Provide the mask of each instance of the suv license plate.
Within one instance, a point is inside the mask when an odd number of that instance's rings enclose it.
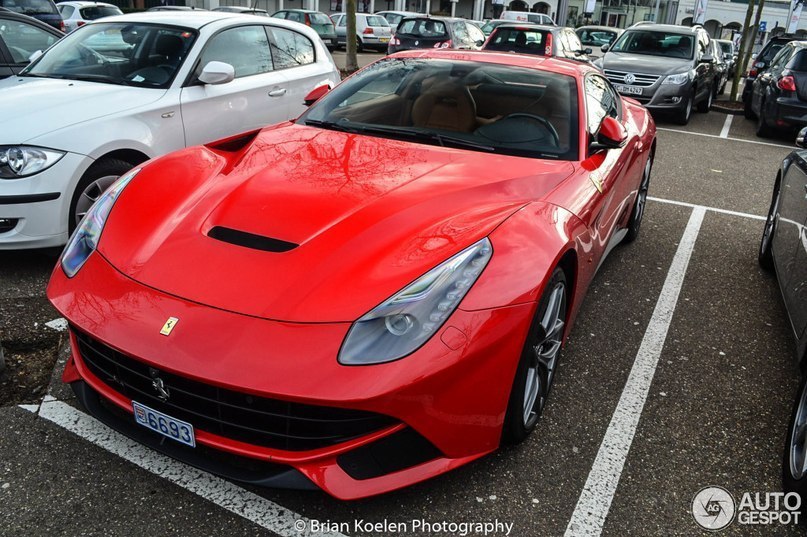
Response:
[[[193,447],[195,447],[195,436],[193,426],[190,424],[172,417],[150,408],[133,400],[132,404],[136,423],[183,444]]]
[[[641,95],[643,91],[643,87],[639,87],[620,85],[614,85],[617,91],[622,94],[637,95]]]

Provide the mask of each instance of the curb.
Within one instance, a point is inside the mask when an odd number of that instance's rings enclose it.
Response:
[[[717,102],[713,102],[713,103],[710,109],[718,112],[725,113],[731,115],[744,115],[744,109],[736,109],[732,107],[721,104]]]

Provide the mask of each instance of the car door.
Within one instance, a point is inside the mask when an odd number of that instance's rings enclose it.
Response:
[[[263,127],[289,117],[288,94],[288,81],[283,71],[275,69],[266,25],[251,24],[224,29],[212,36],[204,46],[194,71],[194,80],[182,89],[180,99],[182,120],[185,132],[185,142],[187,146],[205,143],[239,133]],[[211,60],[227,63],[234,67],[236,79],[224,84],[204,84],[195,79]]]
[[[337,37],[337,42],[341,44],[346,43],[345,37],[346,37],[346,15],[338,15],[333,18],[333,20]]]
[[[38,50],[44,51],[59,39],[57,36],[27,22],[10,19],[0,19],[0,48],[2,48],[5,59],[0,71],[10,74],[16,74],[28,65],[30,56]]]
[[[798,151],[781,181],[778,215],[775,234],[773,238],[773,256],[784,298],[796,335],[801,335],[807,323],[807,233],[804,228],[807,223],[807,151]]]

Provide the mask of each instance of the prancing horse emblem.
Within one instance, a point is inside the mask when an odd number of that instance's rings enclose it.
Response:
[[[152,383],[153,387],[157,393],[159,399],[163,401],[167,401],[170,397],[170,393],[166,387],[165,388],[164,382],[160,377],[154,377]]]
[[[172,331],[180,319],[173,317],[169,317],[165,323],[160,331],[160,334],[167,336],[171,334]]]

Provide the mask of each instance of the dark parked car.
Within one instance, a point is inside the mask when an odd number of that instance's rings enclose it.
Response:
[[[729,71],[729,77],[733,79],[737,64],[737,51],[733,41],[729,40],[717,39],[717,42],[721,48],[724,60],[727,62]]]
[[[398,26],[395,36],[389,41],[388,54],[405,50],[420,49],[442,48],[479,50],[485,42],[485,37],[482,31],[475,25],[463,19],[421,16],[402,19]]]
[[[605,55],[594,63],[601,66],[606,76],[621,94],[635,98],[653,112],[671,113],[675,121],[681,124],[688,124],[694,106],[701,112],[708,112],[715,94],[716,82],[716,71],[710,37],[701,26],[689,27],[648,23],[641,23],[628,28],[611,46],[603,45],[602,49]]]
[[[30,56],[37,51],[44,51],[65,35],[51,26],[33,18],[3,9],[0,13],[0,79],[16,74],[28,65]]]
[[[792,151],[783,161],[775,181],[771,203],[759,250],[759,262],[764,269],[773,271],[777,277],[794,339],[797,359],[803,374],[786,437],[783,461],[783,488],[786,493],[795,492],[801,496],[801,510],[803,515],[807,498],[807,378],[807,297],[807,244],[803,239],[805,234],[804,225],[807,221],[807,201],[805,197],[805,186],[807,182],[807,150]],[[807,129],[802,129],[795,144],[802,148],[806,147]]]
[[[0,0],[0,7],[6,8],[10,11],[30,16],[43,22],[62,32],[65,32],[64,20],[52,0]]]
[[[751,98],[753,83],[758,74],[766,70],[772,60],[783,46],[789,42],[797,40],[797,36],[785,34],[771,38],[754,58],[752,66],[745,77],[742,97],[744,104],[745,118],[752,119],[756,118],[751,109]]]
[[[570,28],[517,23],[515,24],[501,25],[495,28],[482,48],[483,50],[500,51],[545,56],[558,57],[587,62],[590,49],[585,49],[574,31]]]
[[[791,41],[782,47],[770,63],[767,69],[759,74],[753,83],[751,102],[752,114],[757,117],[757,135],[763,137],[772,136],[776,130],[807,126],[807,41]]]
[[[285,19],[307,25],[314,29],[323,41],[329,50],[335,49],[337,45],[337,36],[334,24],[330,17],[324,13],[318,11],[299,9],[287,9],[275,12],[272,17]]]

